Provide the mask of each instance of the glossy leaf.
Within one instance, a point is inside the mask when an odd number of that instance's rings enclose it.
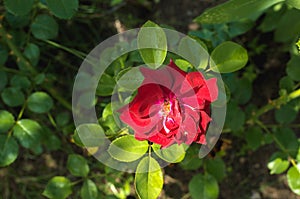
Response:
[[[77,0],[46,0],[47,4],[48,7],[53,14],[57,17],[64,19],[69,19],[75,14],[78,9],[79,1]]]
[[[180,162],[184,159],[185,155],[185,150],[183,144],[179,145],[178,144],[174,144],[166,148],[162,149],[161,150],[161,146],[157,144],[153,144],[152,147],[156,155],[160,158],[167,162],[172,163],[176,163]]]
[[[115,159],[119,161],[126,162],[131,162],[136,160],[142,157],[148,150],[148,142],[146,141],[139,141],[134,138],[134,136],[130,135],[126,135],[121,137],[114,140],[110,145],[108,149],[108,153]]]
[[[226,2],[210,9],[209,9],[195,19],[196,22],[208,24],[212,24],[225,23],[233,21],[238,21],[241,19],[246,18],[250,19],[254,17],[255,19],[257,15],[260,15],[263,11],[277,3],[285,1],[283,0],[232,0],[227,2]]]
[[[135,185],[136,191],[140,199],[156,199],[159,195],[162,189],[163,185],[163,175],[160,166],[156,160],[151,157],[144,157],[140,162],[137,167],[136,173],[135,176]]]
[[[298,0],[286,0],[286,3],[291,6],[295,8],[300,9],[300,1]]]
[[[17,121],[17,122],[13,130],[14,133],[13,134],[19,141],[23,147],[28,148],[34,149],[36,147],[40,144],[42,129],[40,125],[35,121],[28,119],[24,119]]]
[[[0,110],[0,133],[5,133],[10,129],[12,128],[15,122],[14,116],[9,112],[4,110]]]
[[[36,113],[46,113],[50,111],[50,110],[53,106],[53,101],[52,99],[47,93],[43,92],[37,92],[33,93],[29,96],[28,101],[27,100],[29,110],[30,110]]]
[[[192,199],[200,199],[198,198],[205,199],[217,199],[219,194],[219,187],[216,179],[211,175],[206,173],[205,175],[198,174],[194,176],[190,182],[189,183],[189,191],[191,195]]]
[[[0,135],[0,167],[1,167],[7,166],[13,163],[16,159],[18,155],[19,151],[19,147],[17,143],[13,137],[9,137],[6,135]]]
[[[41,14],[36,17],[31,26],[32,34],[38,39],[46,40],[55,38],[58,34],[58,25],[54,18],[50,16],[45,14]]]
[[[45,189],[42,194],[48,198],[53,199],[64,199],[68,197],[72,192],[72,186],[70,180],[65,177],[61,176],[55,176],[49,181]]]
[[[221,44],[215,48],[211,54],[210,65],[212,70],[217,72],[224,73],[228,73],[236,71],[242,68],[247,64],[248,60],[248,56],[247,51],[243,47],[236,43],[229,41],[228,41]]]
[[[18,88],[13,87],[9,87],[4,89],[1,94],[2,99],[5,104],[11,107],[15,107],[19,106],[23,104],[25,100],[25,97],[21,90]]]
[[[298,163],[297,167],[294,166],[289,169],[287,175],[288,184],[292,191],[298,195],[300,195],[300,166]]]
[[[67,164],[67,168],[70,172],[73,175],[79,177],[86,177],[88,175],[89,171],[90,170],[86,159],[83,157],[79,155],[75,154],[72,154],[68,156]]]
[[[165,59],[167,54],[167,39],[164,31],[156,24],[150,21],[148,21],[143,25],[138,34],[137,41],[139,52],[140,53],[142,58],[147,65],[151,68],[155,69],[161,66]]]
[[[98,124],[94,124],[90,123],[92,124],[83,124],[77,127],[75,133],[73,137],[76,144],[80,146],[91,147],[97,147],[101,146],[106,138],[103,128]]]
[[[185,59],[194,66],[199,69],[206,69],[207,65],[208,65],[209,55],[206,48],[205,44],[189,37],[184,37],[180,42],[178,48],[179,55]]]
[[[33,5],[34,1],[35,0],[4,0],[4,5],[7,10],[15,15],[25,15],[30,12],[31,9]]]
[[[277,158],[273,160],[268,163],[268,165],[267,165],[270,170],[270,174],[280,174],[286,171],[288,168],[290,164],[289,161],[285,160],[282,160],[281,158]]]
[[[85,180],[81,189],[80,194],[82,199],[97,199],[98,195],[98,192],[96,184],[92,181],[93,180],[88,179],[86,180]]]

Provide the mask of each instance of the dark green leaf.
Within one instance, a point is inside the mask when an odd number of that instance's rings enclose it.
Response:
[[[254,150],[255,150],[261,145],[263,138],[262,130],[258,127],[252,127],[250,128],[246,131],[246,133],[245,138],[249,147]]]
[[[14,116],[9,112],[4,110],[0,110],[0,133],[5,133],[11,128],[12,128],[15,122]]]
[[[287,64],[287,66],[286,71],[288,75],[292,80],[296,81],[300,81],[300,69],[299,65],[300,61],[300,56],[293,56]]]
[[[242,128],[245,122],[245,113],[239,108],[237,104],[233,103],[229,103],[227,107],[227,113],[225,122],[225,126],[229,128],[233,131],[236,131]]]
[[[286,160],[282,160],[281,158],[277,158],[273,160],[268,163],[268,167],[270,170],[270,174],[280,174],[284,172],[288,169],[290,162]]]
[[[52,99],[47,93],[43,92],[36,92],[32,94],[31,94],[28,99],[28,108],[32,111],[36,113],[45,113],[50,111],[50,110],[53,106],[53,101]]]
[[[8,80],[7,75],[4,71],[0,71],[0,91],[6,87]]]
[[[68,197],[72,192],[72,186],[70,180],[62,176],[55,176],[49,181],[45,189],[42,194],[48,198],[53,199],[64,199]]]
[[[81,189],[81,190],[80,194],[82,199],[97,199],[98,193],[97,187],[95,183],[92,180],[88,179],[86,180],[85,180]]]
[[[28,25],[30,21],[30,14],[25,15],[21,16],[17,16],[9,12],[6,12],[5,17],[6,21],[10,24],[9,25],[15,28],[23,28],[23,27]]]
[[[6,9],[10,12],[16,15],[25,15],[30,12],[31,9],[33,5],[34,1],[35,0],[4,0],[4,4]]]
[[[296,155],[298,151],[299,144],[297,140],[297,138],[294,131],[292,129],[288,128],[281,128],[277,130],[276,130],[274,135],[280,144],[284,149],[287,152],[293,156],[297,156]]]
[[[114,78],[109,75],[105,73],[102,75],[97,88],[96,94],[100,96],[108,96],[112,95],[112,93],[114,89],[116,83],[114,79]]]
[[[0,167],[8,166],[9,165],[15,161],[18,155],[19,151],[19,147],[17,143],[13,137],[9,137],[5,135],[0,135]]]
[[[212,70],[217,72],[224,73],[228,73],[236,71],[242,68],[247,64],[248,60],[248,56],[247,51],[243,47],[236,43],[229,41],[228,41],[221,44],[215,48],[211,54],[210,65]]]
[[[1,43],[0,45],[0,65],[4,65],[7,60],[8,56],[8,51],[5,45],[4,47]],[[0,71],[0,73],[5,73],[1,71]],[[0,85],[0,89],[1,91],[1,87]]]
[[[25,100],[25,97],[21,90],[18,88],[12,87],[8,87],[10,88],[5,88],[1,94],[2,99],[5,104],[11,107],[14,107],[19,106],[23,104]]]
[[[14,75],[11,79],[10,83],[13,87],[23,89],[27,90],[25,89],[28,89],[31,85],[31,83],[29,79],[25,76],[18,75]]]
[[[155,69],[161,66],[165,59],[167,54],[167,39],[165,33],[162,28],[161,28],[156,24],[150,21],[148,21],[143,25],[138,34],[137,40],[138,44],[139,51],[145,63],[151,68]]]
[[[226,167],[224,162],[221,158],[217,157],[213,159],[208,159],[205,163],[206,167],[205,167],[209,173],[213,176],[220,182],[225,177],[226,173]]]
[[[196,22],[208,24],[220,23],[224,23],[234,21],[238,21],[241,19],[246,18],[250,19],[254,17],[255,18],[268,8],[277,3],[284,1],[285,0],[250,0],[252,1],[246,0],[231,0],[210,9],[209,9],[195,19]]]
[[[185,150],[183,144],[182,144],[179,146],[178,144],[174,144],[166,148],[162,149],[161,150],[161,146],[157,144],[153,144],[152,147],[156,155],[160,158],[167,162],[172,163],[176,163],[180,162],[184,159],[185,155]]]
[[[58,25],[54,18],[50,16],[45,14],[41,14],[36,17],[31,26],[32,33],[35,37],[39,39],[46,40],[55,38],[58,34]]]
[[[279,83],[280,89],[284,89],[289,92],[292,92],[294,88],[295,85],[292,79],[288,76],[285,76],[281,78]]]
[[[13,134],[19,141],[23,147],[33,149],[39,145],[40,145],[41,135],[42,130],[40,124],[35,121],[28,119],[24,119],[17,121],[17,122],[13,130],[14,134]]]
[[[67,164],[67,168],[70,172],[72,175],[80,177],[86,177],[88,174],[90,169],[85,158],[79,155],[75,154],[72,154],[68,156]]]
[[[199,168],[202,165],[203,161],[203,160],[199,158],[199,147],[195,146],[197,145],[192,145],[187,149],[185,157],[181,163],[180,161],[180,165],[183,169],[188,170],[195,170]]]
[[[192,199],[217,199],[219,194],[219,187],[217,181],[214,177],[207,173],[204,176],[200,174],[195,175],[189,183],[189,191],[192,197]]]
[[[288,184],[292,191],[298,195],[300,195],[300,166],[298,163],[297,167],[294,166],[289,169],[287,175]]]
[[[70,121],[70,114],[67,112],[63,112],[58,114],[57,114],[55,119],[58,126],[63,126],[67,125]]]
[[[146,141],[139,141],[134,138],[135,137],[131,135],[127,135],[116,139],[111,143],[108,149],[108,153],[115,159],[119,161],[126,162],[131,162],[136,160],[142,157],[148,150],[148,142]]]
[[[75,14],[78,9],[79,1],[77,0],[46,0],[48,7],[55,16],[64,19],[69,19]]]
[[[296,118],[298,114],[298,113],[293,106],[289,103],[289,104],[284,105],[279,108],[281,109],[277,109],[275,112],[275,118],[278,123],[287,124],[293,122]]]
[[[140,162],[137,167],[136,173],[135,176],[135,185],[136,191],[140,199],[156,199],[159,195],[162,189],[163,185],[163,175],[160,166],[156,160],[151,157],[144,157]]]
[[[40,55],[40,50],[38,46],[32,43],[30,43],[25,47],[24,54],[26,56],[33,66],[36,66],[38,63]]]

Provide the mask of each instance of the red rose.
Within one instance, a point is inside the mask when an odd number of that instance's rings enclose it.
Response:
[[[153,70],[148,68],[141,68],[140,70],[144,76],[144,80],[142,84],[138,89],[137,94],[134,99],[130,103],[119,110],[120,114],[120,119],[134,130],[136,139],[141,140],[147,140],[159,144],[163,147],[169,146],[175,143],[185,143],[189,145],[194,142],[206,144],[206,140],[205,135],[208,124],[211,120],[210,115],[210,104],[217,99],[218,93],[218,89],[216,83],[217,79],[213,78],[206,80],[200,72],[193,72],[187,73],[179,69],[171,60],[169,65],[157,70]]]

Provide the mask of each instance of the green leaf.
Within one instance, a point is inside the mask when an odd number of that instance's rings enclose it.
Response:
[[[255,18],[260,15],[263,11],[277,3],[285,1],[283,0],[232,0],[227,2],[226,2],[217,6],[207,10],[202,14],[196,18],[195,19],[196,22],[206,24],[210,24],[225,23],[233,21],[238,21],[244,18],[246,18],[250,19],[254,17]]]
[[[36,66],[38,63],[40,55],[40,50],[38,46],[32,43],[30,43],[25,47],[24,54],[26,56],[33,66]]]
[[[5,133],[10,129],[12,128],[15,122],[14,116],[9,112],[4,110],[0,110],[0,133]]]
[[[288,124],[294,121],[298,115],[298,113],[295,109],[291,104],[288,104],[281,106],[279,110],[278,108],[275,112],[275,118],[278,123],[284,124]]]
[[[219,187],[216,179],[211,175],[207,173],[204,175],[198,174],[194,176],[190,182],[189,183],[189,191],[191,195],[192,199],[200,199],[198,198],[205,199],[217,199],[219,194]]]
[[[115,159],[119,161],[126,162],[131,162],[136,160],[142,157],[148,150],[148,142],[146,141],[139,141],[134,138],[135,137],[131,135],[127,135],[116,139],[111,143],[108,149],[108,153]]]
[[[199,158],[199,147],[196,145],[192,145],[187,149],[185,157],[181,163],[180,161],[180,166],[185,170],[195,170],[201,167],[204,160]]]
[[[248,60],[248,56],[247,51],[243,47],[236,43],[229,41],[228,41],[221,44],[215,48],[211,54],[210,65],[212,70],[217,72],[224,73],[228,73],[236,71],[242,68],[247,64]]]
[[[151,68],[155,69],[161,66],[165,59],[167,54],[167,39],[165,33],[162,28],[161,28],[156,24],[150,21],[147,21],[142,27],[139,32],[137,38],[137,42],[140,54],[145,63]]]
[[[300,9],[300,1],[298,0],[286,0],[286,3],[291,6],[297,9]]]
[[[135,91],[142,83],[144,79],[144,77],[140,71],[141,70],[137,67],[132,67],[134,68],[127,68],[121,71],[120,72],[117,77],[117,84],[119,88],[118,90],[132,91]]]
[[[11,79],[10,83],[13,87],[22,89],[26,90],[27,89],[31,86],[31,83],[29,79],[25,76],[18,75],[14,75]]]
[[[33,5],[34,1],[35,0],[4,0],[4,5],[7,10],[15,15],[25,15],[30,12],[31,9]]]
[[[25,100],[25,97],[21,90],[18,88],[13,87],[9,87],[4,89],[1,94],[2,99],[5,104],[11,107],[15,107],[19,106],[23,104]]]
[[[6,135],[0,135],[0,167],[8,166],[9,165],[15,161],[18,155],[19,151],[19,147],[17,143],[13,137],[10,137]]]
[[[219,182],[223,180],[226,174],[226,167],[224,162],[221,158],[217,157],[213,159],[209,159],[205,162],[206,168],[208,173],[215,177]]]
[[[286,151],[288,153],[292,155],[292,156],[296,156],[298,151],[299,144],[297,140],[297,138],[294,131],[292,129],[288,128],[281,128],[277,130],[276,130],[274,134],[276,138],[280,144]]]
[[[280,174],[284,172],[288,169],[290,162],[286,160],[282,160],[281,158],[277,158],[273,160],[268,163],[268,165],[267,165],[270,170],[270,174]]]
[[[58,114],[57,114],[55,118],[55,120],[57,124],[57,125],[62,127],[66,125],[70,122],[70,114],[67,112],[62,112]]]
[[[30,19],[31,19],[30,13],[27,14],[22,16],[17,16],[9,12],[6,12],[5,17],[6,20],[11,27],[16,28],[22,28],[26,26],[30,23]]]
[[[135,176],[135,185],[136,191],[140,199],[156,199],[159,195],[162,189],[163,185],[163,175],[160,166],[156,160],[151,157],[144,157],[140,162],[137,167],[136,173]]]
[[[289,169],[287,175],[288,184],[292,191],[298,195],[300,195],[300,166],[298,163],[297,167],[294,166]]]
[[[295,85],[293,80],[288,76],[285,76],[281,78],[279,84],[280,89],[284,89],[289,92],[292,92],[294,88]]]
[[[102,96],[108,96],[112,95],[112,93],[114,89],[116,83],[114,79],[114,78],[109,75],[105,73],[101,76],[101,80],[100,78],[96,92],[97,95]]]
[[[32,33],[37,39],[46,40],[55,38],[58,34],[58,25],[54,18],[50,16],[45,14],[41,14],[36,17],[31,26]]]
[[[23,147],[33,149],[39,145],[40,145],[41,135],[42,129],[40,125],[35,121],[28,119],[24,119],[17,121],[17,122],[13,130],[14,133],[13,134],[19,141]]]
[[[97,199],[98,195],[98,192],[96,184],[92,181],[93,180],[88,179],[86,180],[85,180],[81,189],[80,194],[82,199]]]
[[[36,113],[46,113],[50,111],[50,110],[53,106],[53,101],[52,99],[47,93],[43,92],[35,92],[29,96],[28,101],[27,100],[29,110],[30,110]]]
[[[178,48],[179,55],[188,61],[194,66],[199,69],[206,69],[207,65],[208,65],[209,55],[206,49],[207,48],[204,43],[196,40],[190,37],[184,37],[180,42]]]
[[[102,145],[103,145],[104,141],[106,138],[103,128],[98,124],[94,124],[93,123],[89,124],[83,124],[77,127],[75,133],[73,137],[76,144],[80,146],[91,147],[98,147]]]
[[[245,114],[240,108],[237,104],[233,103],[229,103],[227,107],[227,113],[225,122],[225,126],[229,128],[233,131],[236,131],[242,128],[245,122],[245,118],[246,118]]]
[[[76,13],[78,9],[79,1],[77,0],[46,0],[48,7],[50,10],[56,17],[64,19],[69,19]]]
[[[1,91],[6,87],[8,80],[7,75],[4,71],[0,71],[0,91]]]
[[[55,176],[49,181],[45,189],[42,194],[48,198],[53,199],[64,199],[68,197],[72,192],[72,186],[70,180],[66,178],[63,176]]]
[[[72,154],[68,156],[67,164],[67,168],[70,172],[73,175],[79,177],[86,177],[88,174],[90,170],[86,159],[83,157],[79,155],[75,154]]]
[[[4,65],[7,60],[8,56],[8,51],[6,47],[7,46],[3,46],[1,43],[0,45],[0,65]],[[0,73],[4,73],[5,72],[0,71]],[[0,89],[1,91],[1,87],[0,85]]]
[[[166,148],[162,149],[161,150],[161,146],[157,144],[153,144],[152,147],[156,155],[160,158],[167,162],[172,163],[176,163],[180,162],[184,159],[185,155],[185,150],[183,144],[179,145],[178,144],[174,144]]]
[[[254,150],[255,150],[260,146],[261,146],[262,141],[263,139],[263,135],[262,130],[258,127],[253,127],[249,128],[246,132],[245,138],[249,147]]]
[[[286,72],[291,79],[295,81],[300,81],[300,69],[299,65],[300,61],[300,56],[293,56],[287,64]]]

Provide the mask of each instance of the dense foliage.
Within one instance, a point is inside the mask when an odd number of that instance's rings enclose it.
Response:
[[[300,195],[300,142],[299,138],[300,82],[300,20],[300,3],[296,0],[231,0],[208,9],[193,20],[199,27],[184,34],[190,35],[178,41],[178,51],[181,56],[169,51],[170,41],[168,35],[169,25],[159,24],[140,18],[135,18],[129,13],[118,10],[128,4],[148,8],[160,1],[141,0],[134,2],[122,0],[105,0],[89,1],[67,0],[4,0],[0,7],[1,12],[0,19],[0,174],[1,180],[0,185],[2,198],[101,198],[132,198],[150,199],[160,197],[167,198],[168,194],[162,191],[167,179],[164,174],[175,167],[181,172],[191,174],[185,193],[177,198],[210,199],[218,198],[222,191],[219,186],[227,176],[232,175],[232,167],[226,160],[230,159],[225,147],[215,149],[208,156],[199,158],[201,145],[194,142],[205,144],[205,137],[189,137],[188,145],[166,144],[155,138],[140,133],[142,140],[133,136],[138,130],[133,127],[134,123],[126,122],[128,115],[120,120],[120,108],[129,105],[136,95],[140,104],[143,96],[147,96],[147,102],[165,92],[164,88],[153,86],[146,92],[157,91],[151,96],[135,94],[143,81],[162,70],[161,64],[168,65],[171,58],[187,80],[194,74],[198,74],[196,81],[208,81],[218,79],[218,100],[211,100],[207,93],[205,111],[198,111],[198,115],[188,118],[193,112],[184,113],[179,117],[189,119],[193,125],[186,127],[185,131],[192,131],[191,126],[198,125],[202,136],[210,119],[210,108],[227,105],[227,112],[220,142],[235,145],[235,154],[242,157],[271,145],[270,157],[266,166],[270,174],[283,176],[294,196]],[[113,57],[129,46],[125,41],[109,48],[99,56],[106,61],[111,61],[95,88],[97,94],[90,99],[91,76],[87,73],[76,73],[89,52],[100,43],[117,33],[123,33],[125,29],[140,28],[134,44],[140,47],[150,45],[144,41],[160,41],[149,47],[127,52],[118,57]],[[96,109],[97,123],[75,125],[72,116],[72,99],[74,116],[85,112],[74,113],[74,106],[81,103]],[[80,82],[76,87],[82,95],[76,100],[72,96],[75,77]],[[136,169],[136,173],[129,169],[119,170],[108,165],[117,165]],[[281,73],[277,75],[272,65],[280,65]],[[265,70],[274,70],[271,77],[266,75]],[[205,113],[208,118],[204,125],[201,121]],[[141,65],[145,68],[143,73],[136,69]],[[181,77],[172,78],[172,86]],[[164,108],[171,117],[168,103]],[[167,127],[175,133],[175,126]],[[225,84],[220,86],[220,76]],[[263,63],[265,59],[271,60],[268,64]],[[132,92],[131,96],[126,96],[125,92]],[[113,96],[117,96],[118,102],[113,100]],[[176,103],[172,97],[171,103]]]

